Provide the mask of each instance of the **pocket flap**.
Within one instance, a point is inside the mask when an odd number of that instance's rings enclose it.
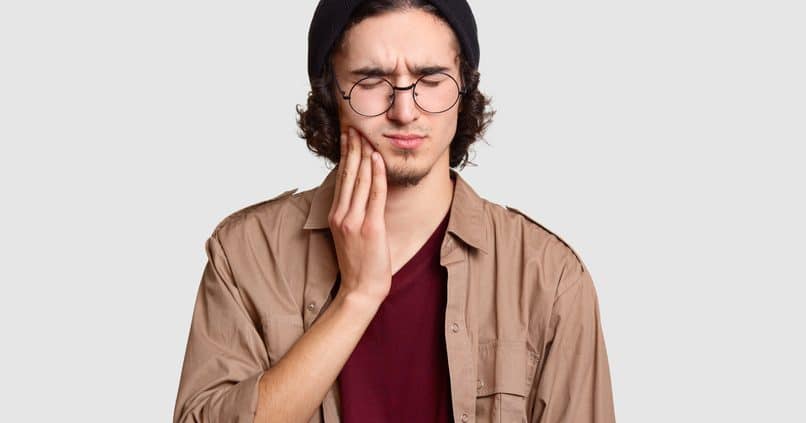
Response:
[[[524,396],[528,394],[528,367],[529,354],[524,341],[502,341],[498,340],[479,345],[478,369],[477,382],[477,396],[483,396],[495,393],[506,393]]]

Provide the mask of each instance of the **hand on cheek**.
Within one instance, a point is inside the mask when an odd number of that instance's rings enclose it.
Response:
[[[362,146],[364,143],[368,144],[372,151],[377,151],[376,146],[370,140],[361,130],[354,126],[350,125],[346,125],[342,127],[344,128],[341,132],[349,137],[353,135],[350,131],[354,131],[354,134],[358,136],[361,141]]]

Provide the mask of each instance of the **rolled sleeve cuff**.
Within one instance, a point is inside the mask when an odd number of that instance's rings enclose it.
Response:
[[[227,392],[218,399],[220,407],[213,407],[218,409],[219,421],[226,422],[249,423],[253,423],[256,413],[259,395],[259,383],[264,372],[262,371],[236,384]]]

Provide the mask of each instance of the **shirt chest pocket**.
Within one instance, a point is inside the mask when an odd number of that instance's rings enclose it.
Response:
[[[479,345],[477,368],[476,423],[482,423],[492,422],[499,423],[523,423],[527,422],[526,406],[537,363],[537,355],[528,350],[525,341],[499,341],[485,342]]]
[[[287,353],[294,344],[304,333],[303,319],[301,315],[295,314],[266,314],[262,316],[263,335],[264,341],[268,354],[270,365],[273,366]]]

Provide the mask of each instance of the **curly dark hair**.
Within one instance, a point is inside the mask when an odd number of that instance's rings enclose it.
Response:
[[[299,137],[306,140],[307,148],[318,156],[323,157],[334,166],[340,161],[340,126],[338,116],[338,102],[332,76],[332,56],[341,46],[345,33],[352,27],[367,18],[396,10],[419,9],[432,14],[447,22],[442,14],[434,6],[423,0],[368,0],[358,6],[331,50],[325,63],[321,77],[312,79],[307,99],[307,110],[298,104],[296,110],[298,115],[297,124],[300,128]],[[489,106],[492,100],[479,91],[478,86],[481,74],[467,63],[464,55],[460,50],[460,73],[467,91],[461,98],[456,133],[450,145],[450,167],[462,169],[468,164],[477,165],[469,159],[470,146],[483,136],[495,113]]]

